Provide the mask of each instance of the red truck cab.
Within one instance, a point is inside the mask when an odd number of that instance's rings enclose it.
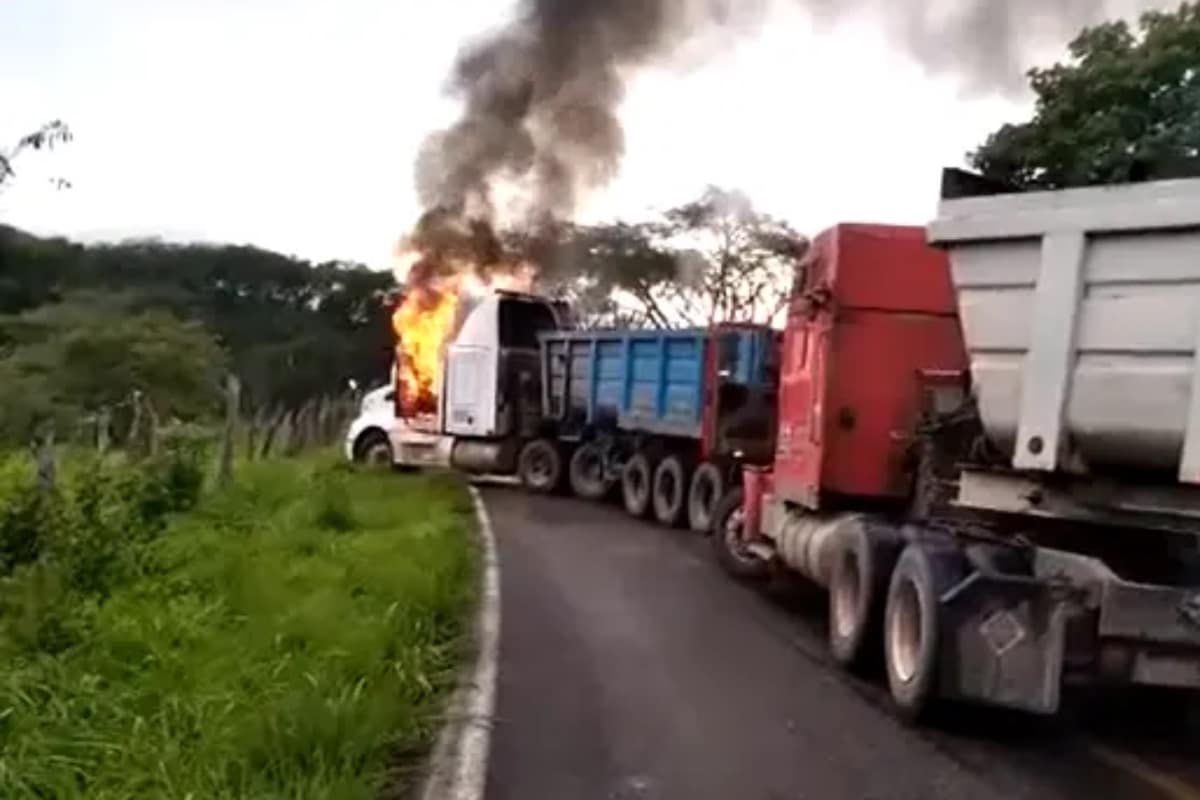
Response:
[[[965,373],[967,364],[946,254],[926,246],[923,228],[846,224],[826,231],[815,240],[805,273],[791,301],[784,341],[780,387],[780,418],[774,470],[774,490],[777,497],[815,511],[841,498],[901,499],[908,495],[911,483],[909,452],[912,432],[921,411],[921,374],[934,372]]]

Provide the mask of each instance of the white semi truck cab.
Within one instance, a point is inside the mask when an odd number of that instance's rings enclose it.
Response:
[[[565,307],[538,295],[496,291],[468,307],[455,336],[446,348],[436,417],[422,420],[400,420],[394,437],[393,456],[397,466],[448,466],[473,474],[514,474],[522,446],[539,435],[542,384],[537,334],[567,326]]]

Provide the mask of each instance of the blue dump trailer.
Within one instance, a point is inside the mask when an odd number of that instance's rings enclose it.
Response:
[[[708,531],[713,508],[743,463],[768,463],[773,455],[778,375],[779,333],[765,326],[731,325],[703,329],[671,330],[548,331],[539,335],[543,420],[554,433],[572,492],[582,497],[599,500],[619,488],[627,511],[638,516],[652,516],[671,527],[687,524],[699,531]]]

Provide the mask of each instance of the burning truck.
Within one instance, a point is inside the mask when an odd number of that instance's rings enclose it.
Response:
[[[516,476],[528,490],[544,494],[566,488],[593,501],[618,493],[631,514],[654,517],[664,524],[707,531],[715,505],[745,463],[767,463],[773,451],[779,333],[762,325],[730,325],[675,331],[620,330],[586,331],[573,329],[568,307],[537,295],[485,287],[436,298],[410,296],[397,309],[396,428],[391,446],[395,464],[408,467],[447,466],[472,474]]]
[[[466,294],[447,295],[429,318],[410,324],[403,304],[394,319],[397,330],[396,417],[401,422],[394,455],[397,464],[406,466],[450,466],[471,473],[514,474],[520,448],[542,432],[537,334],[564,326],[566,313],[561,306],[536,295],[488,288],[482,295]]]

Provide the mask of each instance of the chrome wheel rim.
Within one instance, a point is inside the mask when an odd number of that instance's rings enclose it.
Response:
[[[380,442],[371,445],[366,451],[364,455],[364,461],[368,466],[375,467],[389,466],[392,460],[389,448],[384,442]]]
[[[904,683],[909,683],[916,677],[924,633],[922,624],[920,599],[916,587],[911,580],[904,580],[898,588],[888,613],[887,627],[889,658],[894,676]]]
[[[744,510],[740,508],[730,514],[724,525],[726,548],[736,559],[743,561],[748,561],[752,558],[747,551],[743,540],[742,533],[745,517]]]
[[[838,637],[848,638],[853,634],[858,623],[861,591],[861,576],[857,558],[847,552],[840,566],[831,599],[833,614],[833,624]]]
[[[543,482],[549,479],[551,471],[550,458],[547,453],[540,449],[536,449],[530,454],[529,473],[530,477],[537,482]]]

